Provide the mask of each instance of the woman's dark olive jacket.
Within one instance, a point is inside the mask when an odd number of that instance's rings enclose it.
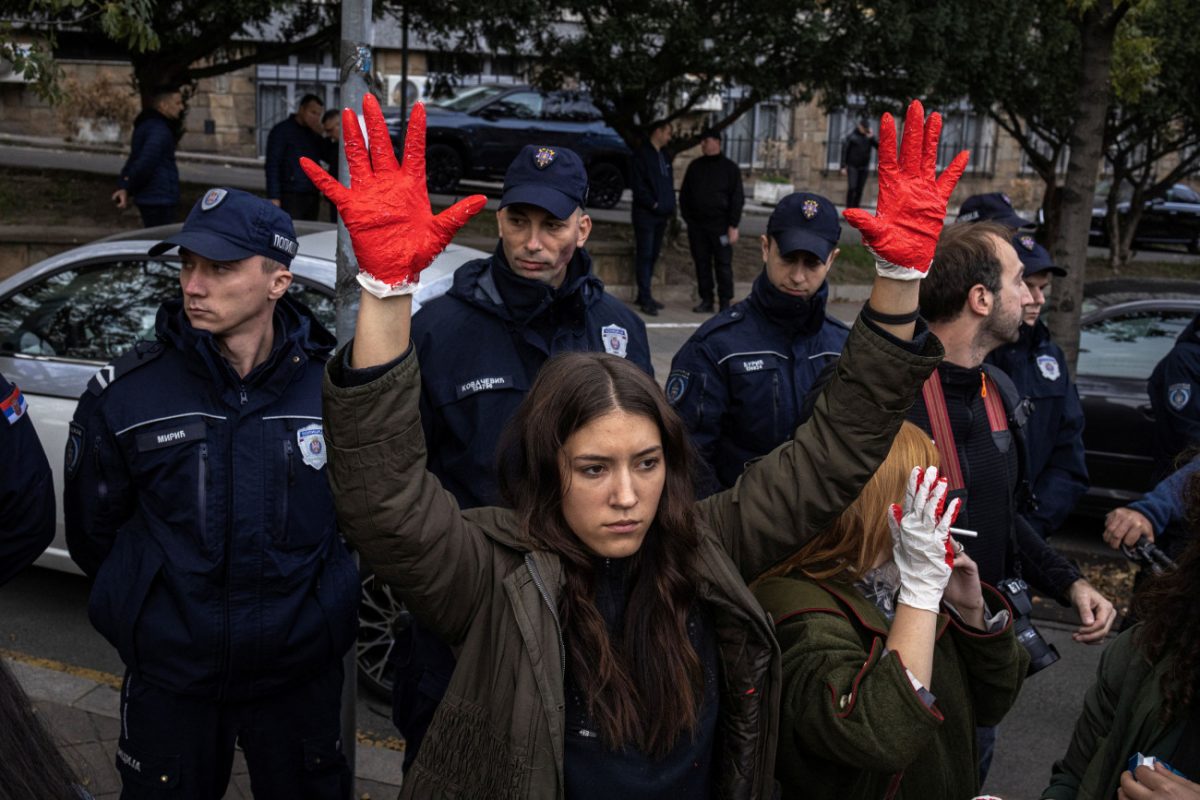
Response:
[[[420,371],[411,350],[392,370],[366,385],[347,386],[342,358],[331,359],[324,387],[324,414],[331,480],[341,528],[371,570],[395,590],[419,620],[453,646],[459,663],[403,787],[403,798],[563,798],[565,642],[556,611],[564,580],[560,559],[523,538],[513,512],[495,507],[463,511],[425,468],[426,453],[418,409]],[[781,560],[829,523],[855,497],[884,457],[919,388],[943,355],[936,338],[927,337],[919,355],[884,339],[859,319],[811,420],[796,430],[795,437],[749,467],[734,487],[696,505],[701,543],[694,562],[701,598],[713,618],[722,670],[714,781],[717,797],[767,800],[773,795],[780,684],[780,652],[769,620],[745,584]]]

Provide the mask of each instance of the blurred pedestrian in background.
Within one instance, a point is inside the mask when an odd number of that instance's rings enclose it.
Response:
[[[160,87],[150,93],[150,106],[142,111],[135,120],[130,153],[121,171],[118,183],[119,187],[111,196],[118,209],[125,209],[131,201],[138,207],[144,228],[169,224],[176,221],[180,196],[179,180],[175,157],[176,143],[179,137],[179,121],[184,109],[182,93],[177,87]]]
[[[688,165],[680,190],[679,201],[681,214],[687,226],[689,246],[696,270],[699,303],[692,310],[698,313],[712,313],[714,309],[714,270],[716,278],[716,295],[720,310],[728,308],[733,296],[732,247],[738,243],[738,228],[744,204],[744,194],[741,172],[736,163],[722,154],[720,135],[715,129],[706,129],[701,135],[700,145],[702,154]]]

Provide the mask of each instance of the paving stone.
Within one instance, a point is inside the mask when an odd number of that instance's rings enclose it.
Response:
[[[74,702],[73,706],[95,714],[113,719],[120,719],[120,690],[110,686],[100,684]]]
[[[403,752],[381,747],[373,747],[359,742],[356,747],[356,777],[397,787],[401,785],[403,757]]]
[[[51,732],[53,740],[61,746],[95,741],[97,737],[92,723],[87,712],[61,704],[35,700],[34,705],[37,714]]]
[[[101,794],[120,790],[121,784],[120,778],[114,764],[114,751],[97,742],[91,742],[63,748],[62,753],[75,768],[82,784],[92,794]]]
[[[89,714],[90,721],[96,732],[96,738],[103,742],[114,742],[119,738],[121,731],[121,723],[119,719],[93,714]]]
[[[54,670],[34,666],[18,661],[7,660],[7,664],[29,697],[34,700],[39,700],[70,705],[100,685],[94,681]]]

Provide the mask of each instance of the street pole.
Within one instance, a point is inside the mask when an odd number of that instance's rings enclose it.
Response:
[[[373,68],[373,26],[371,0],[343,0],[341,4],[341,35],[339,56],[342,106],[352,108],[361,115],[363,97],[368,91]],[[339,213],[335,291],[336,335],[340,346],[352,339],[358,304],[357,263],[343,219]],[[343,660],[344,675],[341,709],[341,728],[343,749],[350,771],[348,800],[354,798],[356,765],[357,637]],[[339,175],[345,184],[350,185],[350,176],[345,154],[346,134],[343,130],[339,150]]]

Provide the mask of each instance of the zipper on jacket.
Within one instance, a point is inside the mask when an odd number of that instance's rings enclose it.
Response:
[[[553,604],[534,562],[532,553],[525,553],[525,560],[527,568],[542,599],[549,609],[556,628],[558,639],[560,655],[560,665],[563,679],[565,680],[566,666],[566,658],[565,647],[560,620],[556,609]]]
[[[239,391],[240,405],[245,405],[248,400],[247,392],[245,386],[241,385]]]
[[[233,501],[233,490],[226,492],[226,507],[225,528],[223,536],[222,579],[222,617],[223,623],[221,643],[221,652],[218,673],[220,677],[218,692],[218,701],[224,701],[227,696],[231,678],[231,661],[232,641],[230,603],[230,596],[232,536],[231,532],[234,514]],[[231,431],[227,447],[228,457],[228,474],[227,487],[235,487],[234,470],[233,436]]]
[[[207,495],[208,473],[208,443],[201,443],[199,447],[198,462],[197,498],[198,504],[198,521],[200,536],[200,544],[202,548],[206,539],[207,517]]]
[[[293,446],[290,440],[284,440],[284,459],[286,467],[287,478],[287,482],[283,489],[283,506],[282,517],[280,523],[283,536],[287,537],[290,492],[294,481]]]

